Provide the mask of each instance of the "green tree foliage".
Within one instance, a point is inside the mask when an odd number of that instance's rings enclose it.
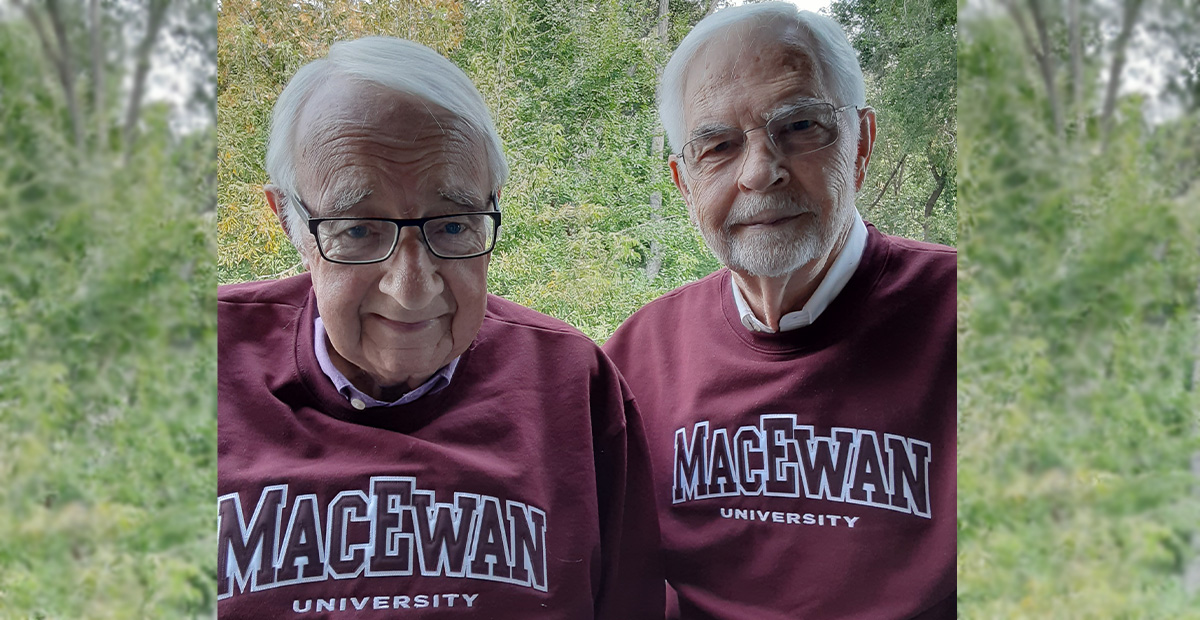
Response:
[[[846,26],[868,82],[867,103],[877,109],[879,130],[872,165],[873,173],[860,197],[860,213],[885,232],[954,246],[957,232],[956,183],[956,62],[957,18],[954,0],[917,0],[903,3],[889,0],[840,0],[832,4],[832,15]]]
[[[1200,403],[1195,382],[1200,223],[1196,208],[1200,173],[1192,163],[1199,119],[1195,113],[1152,127],[1143,120],[1139,95],[1120,98],[1108,131],[1078,132],[1065,142],[1055,124],[1043,79],[1013,20],[1006,16],[965,21],[958,57],[961,104],[959,178],[961,256],[959,280],[959,613],[966,618],[1200,618],[1200,600],[1184,592],[1181,575],[1192,558],[1200,511],[1188,460],[1199,450]],[[1102,89],[1093,89],[1081,127],[1095,127],[1102,117]],[[1066,49],[1066,39],[1049,41],[1054,49]]]
[[[177,137],[168,128],[169,107],[163,104],[142,105],[136,121],[139,137],[123,161],[119,138],[102,148],[93,119],[81,128],[86,139],[80,151],[62,84],[28,20],[0,21],[0,121],[5,142],[0,151],[0,479],[0,616],[16,618],[157,618],[210,616],[215,605],[212,503],[215,484],[215,246],[212,228],[215,136],[211,129]],[[127,103],[114,88],[104,113],[117,119]],[[84,84],[87,69],[77,63],[73,83]],[[113,62],[110,77],[114,73],[129,65]]]
[[[333,41],[372,34],[405,35],[446,54],[474,80],[491,108],[513,173],[501,199],[505,220],[489,276],[490,291],[569,322],[602,341],[632,312],[661,293],[712,272],[719,266],[690,225],[684,205],[669,177],[665,156],[654,152],[653,137],[659,130],[654,98],[658,71],[679,41],[705,15],[710,3],[675,0],[669,3],[667,44],[658,39],[659,1],[605,0],[467,2],[416,0],[351,5],[361,19],[332,28],[327,3],[237,0],[222,4],[219,74],[219,175],[219,277],[222,283],[285,275],[299,271],[299,261],[262,198],[263,165],[270,110],[279,91],[298,66],[321,55]],[[915,182],[904,184],[906,194],[879,207],[880,218],[902,233],[922,235],[921,206],[934,186]],[[939,211],[936,239],[953,242],[953,206]],[[652,278],[646,276],[653,248],[659,249],[662,262]],[[650,207],[655,191],[664,197],[659,212]],[[404,15],[402,28],[392,26],[393,15]],[[892,208],[916,215],[882,215]],[[952,204],[953,190],[944,192],[942,201]]]
[[[514,173],[505,193],[504,208],[515,215],[496,256],[490,284],[494,292],[572,323],[594,338],[602,341],[634,310],[665,291],[702,276],[719,267],[688,222],[686,208],[666,173],[665,159],[652,154],[652,141],[658,125],[654,96],[658,68],[669,52],[657,40],[658,3],[605,0],[597,2],[516,2],[483,4],[470,14],[469,31],[497,32],[497,37],[472,37],[454,57],[498,105],[499,128]],[[662,250],[662,263],[653,281],[644,276],[652,241]],[[701,16],[697,6],[681,4],[675,19],[688,26]],[[665,197],[660,220],[652,217],[649,196],[656,191]]]

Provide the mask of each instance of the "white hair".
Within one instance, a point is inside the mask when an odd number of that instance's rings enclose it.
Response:
[[[302,247],[302,227],[295,223],[299,217],[289,199],[298,192],[294,140],[296,125],[304,106],[312,95],[334,78],[340,77],[375,85],[403,94],[410,95],[444,109],[463,123],[466,129],[484,142],[493,190],[499,190],[509,174],[500,139],[481,95],[466,74],[451,62],[430,48],[411,41],[389,37],[372,36],[355,40],[335,43],[324,58],[310,62],[297,71],[280,95],[274,107],[266,158],[266,170],[272,183],[282,190],[285,204],[280,206],[288,233],[297,249]]]
[[[836,107],[847,105],[865,107],[865,90],[863,76],[855,50],[851,47],[841,26],[830,18],[807,11],[798,11],[795,5],[784,2],[769,2],[757,4],[746,4],[718,11],[700,21],[683,40],[672,55],[662,74],[659,92],[659,114],[673,152],[680,152],[686,141],[683,114],[686,83],[685,76],[698,51],[722,32],[734,26],[750,22],[795,25],[801,33],[809,35],[813,51]]]

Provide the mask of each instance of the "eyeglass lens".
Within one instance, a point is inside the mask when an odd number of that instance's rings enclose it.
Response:
[[[764,127],[769,138],[782,155],[790,157],[806,154],[825,148],[837,140],[838,132],[834,107],[827,103],[797,108],[771,120]],[[683,153],[685,163],[693,174],[708,174],[716,171],[724,165],[741,159],[746,147],[748,131],[731,129],[694,139],[686,144]]]
[[[330,261],[357,263],[385,260],[392,252],[399,234],[399,225],[392,221],[361,219],[336,219],[319,222],[318,239],[323,256]],[[485,253],[491,249],[495,240],[496,224],[492,216],[481,214],[469,214],[434,218],[426,221],[422,226],[423,236],[430,250],[437,256],[444,258],[467,257]]]

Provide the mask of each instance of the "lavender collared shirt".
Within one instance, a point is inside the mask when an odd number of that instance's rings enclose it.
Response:
[[[391,402],[380,401],[359,390],[335,367],[329,354],[326,342],[326,332],[322,320],[320,316],[315,318],[314,345],[316,356],[321,369],[332,382],[336,388],[350,403],[356,409],[361,410],[367,408],[393,406],[408,404],[427,394],[434,394],[448,386],[461,356],[454,358],[420,386],[406,393],[398,400]]]

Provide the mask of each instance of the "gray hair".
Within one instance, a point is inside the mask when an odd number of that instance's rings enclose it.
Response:
[[[311,96],[333,78],[340,77],[380,86],[399,93],[414,96],[446,110],[461,121],[467,130],[483,140],[489,166],[492,189],[497,190],[503,185],[509,174],[500,139],[481,95],[466,74],[451,62],[430,48],[414,42],[390,37],[373,36],[334,44],[325,58],[310,62],[297,71],[280,95],[274,107],[266,158],[266,170],[272,183],[282,189],[286,202],[280,206],[288,233],[297,249],[302,248],[302,227],[296,224],[299,217],[289,199],[298,192],[294,139],[296,124],[304,106]]]
[[[672,55],[663,72],[659,92],[659,114],[673,152],[680,152],[685,142],[686,129],[683,118],[685,75],[698,50],[728,28],[752,21],[761,23],[776,22],[796,25],[800,31],[810,36],[813,50],[837,107],[845,105],[865,106],[865,91],[863,75],[855,51],[849,43],[841,26],[830,18],[807,11],[798,11],[795,5],[783,2],[769,2],[731,7],[716,12],[700,21],[683,40]]]

